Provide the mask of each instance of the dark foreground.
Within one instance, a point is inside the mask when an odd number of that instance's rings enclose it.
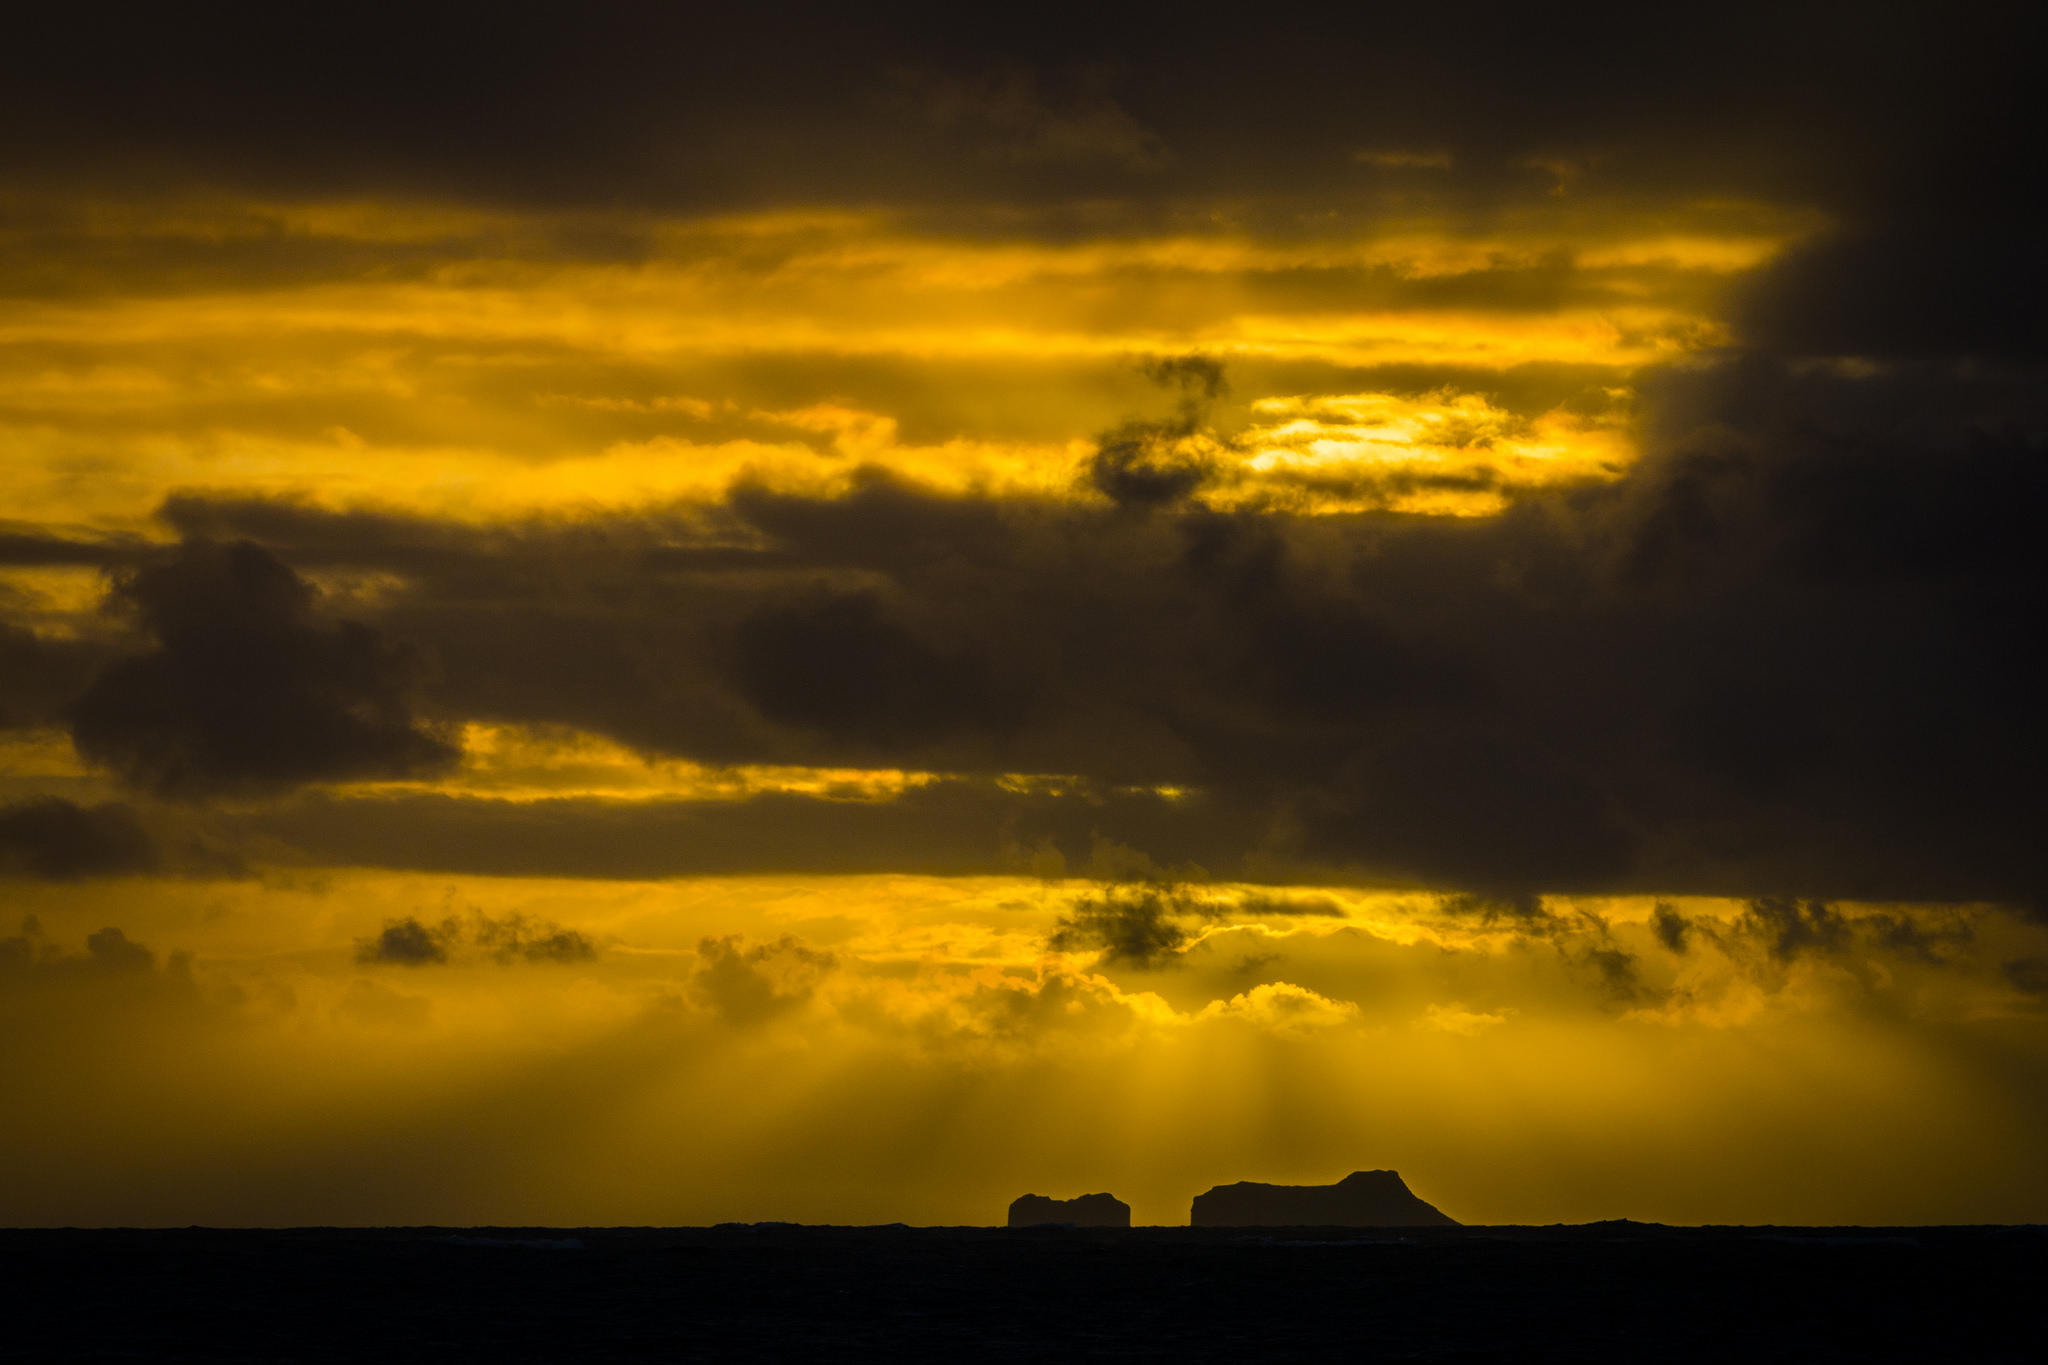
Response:
[[[1576,1227],[1343,1231],[1150,1228],[1127,1230],[726,1227],[707,1229],[0,1231],[0,1302],[7,1356],[24,1360],[463,1361],[1044,1359],[1558,1361],[2036,1361],[2042,1358],[2048,1231],[2031,1228],[1692,1229],[1615,1222]]]

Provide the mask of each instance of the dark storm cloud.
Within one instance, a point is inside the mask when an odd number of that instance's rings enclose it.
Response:
[[[414,657],[359,622],[328,622],[317,616],[313,589],[255,543],[187,542],[175,557],[120,578],[115,594],[159,643],[154,651],[115,663],[99,674],[72,711],[72,735],[81,755],[161,794],[188,798],[222,791],[275,789],[309,781],[407,775],[446,765],[454,751],[416,726],[408,703],[419,669]]]
[[[733,862],[986,868],[1002,773],[1072,774],[1075,813],[1013,840],[1028,849],[1044,834],[1077,867],[1099,832],[1171,866],[1196,862],[1216,875],[1298,878],[1311,869],[1467,890],[1483,902],[1527,905],[1535,892],[1646,890],[1833,899],[2028,899],[2048,877],[2037,832],[2044,709],[2033,659],[2044,651],[2043,446],[2005,377],[1900,378],[1930,400],[1905,430],[1889,421],[1893,381],[1752,355],[1657,381],[1648,456],[1617,484],[1524,500],[1497,518],[1301,517],[1031,500],[941,496],[871,474],[838,499],[739,489],[718,512],[488,531],[251,503],[177,503],[172,515],[221,535],[266,531],[279,555],[404,575],[377,624],[434,652],[444,715],[583,726],[649,751],[714,761],[922,767],[962,779],[859,810],[789,800],[790,835],[775,854],[752,833],[776,800],[604,818],[606,855],[650,866],[629,844],[674,818],[731,831]],[[1119,786],[1195,787],[1201,801],[1088,810]],[[429,837],[391,830],[393,853]],[[2000,430],[1974,420],[1985,411],[2014,415]]]
[[[101,642],[50,638],[0,620],[0,730],[46,726],[60,722],[70,701],[79,694],[90,675],[108,659],[110,650]]]
[[[1917,359],[1932,356],[2028,357],[2038,361],[2048,350],[2048,323],[2037,303],[2048,290],[2048,265],[2030,219],[2026,223],[1947,221],[1876,225],[1845,230],[1794,250],[1751,284],[1738,320],[1749,343],[1791,353]]]
[[[993,678],[985,660],[971,651],[945,652],[929,647],[888,618],[885,607],[873,593],[832,594],[821,591],[801,601],[762,609],[745,617],[735,629],[734,677],[742,692],[768,719],[849,739],[880,749],[917,742],[957,728],[990,729],[997,720]]]
[[[1415,193],[1418,171],[1361,150],[1448,151],[1450,164],[1421,172],[1477,202],[1620,182],[1712,192],[1790,190],[1842,203],[1903,202],[1909,176],[1960,160],[1937,184],[1950,197],[2012,180],[2039,92],[2026,81],[2040,20],[2021,5],[1900,6],[1845,13],[1831,4],[1674,7],[1604,4],[1540,10],[1494,4],[1288,8],[1149,4],[1032,6],[1027,12],[923,3],[699,7],[610,2],[568,12],[443,2],[288,15],[258,4],[45,6],[18,18],[0,66],[0,159],[16,181],[223,183],[289,193],[409,192],[458,197],[715,207],[743,204],[1148,196],[1327,196],[1339,175],[1374,193]]]
[[[574,726],[702,762],[923,767],[957,776],[885,804],[785,798],[613,808],[597,803],[303,802],[256,815],[302,849],[348,860],[643,875],[724,868],[981,870],[1040,843],[1080,867],[1098,838],[1227,877],[1366,877],[1464,891],[1476,906],[1534,906],[1537,892],[1647,890],[1761,897],[1753,920],[1781,957],[1827,947],[1834,899],[2037,900],[2048,881],[2042,802],[2048,403],[2038,231],[2039,17],[2018,7],[1469,9],[1321,14],[1121,7],[1070,23],[1050,12],[615,6],[560,19],[412,5],[396,44],[376,13],[282,18],[252,9],[102,23],[90,7],[43,8],[12,33],[0,88],[0,157],[28,183],[123,184],[149,163],[178,185],[686,209],[771,203],[915,205],[933,221],[1055,224],[1059,204],[1112,203],[1062,231],[1187,223],[1228,202],[1245,230],[1324,231],[1335,213],[1428,205],[1467,225],[1528,202],[1692,202],[1719,195],[1821,211],[1832,226],[1747,282],[1733,309],[1735,349],[1642,378],[1645,459],[1614,485],[1524,498],[1490,520],[1265,515],[1208,508],[1201,442],[1223,375],[1197,357],[1154,367],[1187,401],[1173,417],[1110,427],[1074,501],[942,496],[869,474],[839,499],[740,488],[715,509],[489,529],[262,502],[174,498],[164,516],[193,546],[121,581],[161,648],[103,671],[75,712],[80,749],[157,790],[194,793],[426,771],[450,756],[415,719],[413,645],[438,668],[421,715]],[[32,724],[78,684],[83,656],[15,631],[1,720]],[[364,568],[404,581],[360,626],[325,623],[276,555],[295,568]],[[1074,778],[1063,797],[1002,789],[1004,772]],[[12,549],[38,563],[89,552],[39,540]],[[1163,783],[1200,791],[1182,804],[1118,792]],[[1540,269],[1507,291],[1556,305]],[[1444,151],[1427,169],[1360,150]],[[1311,275],[1259,288],[1330,291]]]
[[[132,808],[115,802],[87,807],[53,797],[0,806],[0,872],[51,880],[74,880],[89,877],[135,875],[157,870],[162,862],[158,847]]]
[[[1109,73],[1099,69],[1077,73],[1066,89],[1047,90],[1033,71],[1017,69],[965,79],[901,69],[891,73],[892,82],[912,109],[941,129],[962,133],[980,156],[1019,163],[1114,163],[1138,171],[1155,171],[1172,163],[1172,153],[1158,137],[1137,123],[1104,89]]]

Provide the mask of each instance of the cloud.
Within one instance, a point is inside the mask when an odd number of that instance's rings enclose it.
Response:
[[[997,718],[993,684],[985,663],[972,652],[934,650],[889,618],[874,593],[818,594],[788,604],[765,607],[744,618],[735,629],[735,675],[741,691],[769,719],[860,740],[882,751],[912,746],[957,728],[986,728]]]
[[[154,953],[141,945],[130,941],[120,929],[110,926],[88,935],[86,942],[90,961],[101,970],[116,972],[143,972],[152,969],[155,964]]]
[[[1178,507],[1140,518],[1080,502],[939,493],[878,476],[835,498],[739,488],[722,507],[732,548],[692,559],[701,519],[624,518],[484,533],[421,518],[376,520],[256,503],[178,503],[178,517],[272,536],[276,555],[401,576],[372,619],[435,652],[439,713],[581,728],[644,751],[705,762],[881,767],[958,775],[857,812],[791,801],[748,807],[747,823],[780,812],[817,836],[729,845],[734,866],[861,866],[855,828],[923,847],[906,866],[988,866],[1011,807],[1010,846],[1051,845],[1078,867],[1098,832],[1167,866],[1196,861],[1225,877],[1374,879],[1455,889],[1504,906],[1542,893],[1658,893],[1937,901],[2024,899],[2048,878],[2023,757],[2044,743],[2030,658],[2044,561],[2013,510],[2033,506],[2043,462],[2032,439],[1971,434],[1969,379],[1932,387],[1912,442],[1867,433],[1865,380],[1748,359],[1658,381],[1648,455],[1614,484],[1539,496],[1485,520],[1297,515]],[[453,804],[433,809],[447,831],[386,829],[393,851],[515,815]],[[1011,774],[1062,774],[1071,797],[1027,797],[993,784]],[[683,817],[559,808],[610,827]],[[522,810],[534,851],[568,840],[542,831],[548,811]],[[744,813],[688,807],[688,821],[735,829]],[[1180,802],[1118,797],[1128,787],[1188,792]],[[373,814],[366,806],[321,815],[332,831]],[[671,865],[710,868],[719,857],[679,849]]]
[[[2001,964],[2002,973],[2013,988],[2029,995],[2048,997],[2048,957],[2034,956],[2006,961]]]
[[[613,6],[589,29],[514,24],[484,33],[467,7],[433,2],[288,27],[246,17],[228,29],[135,12],[116,28],[61,10],[38,15],[15,34],[0,113],[0,155],[14,180],[102,182],[151,152],[192,179],[276,188],[435,189],[484,202],[689,204],[710,213],[739,204],[971,198],[1010,202],[1125,190],[1134,167],[1152,166],[1166,189],[1224,196],[1328,194],[1358,148],[1424,148],[1454,159],[1440,175],[1471,196],[1495,187],[1550,188],[1521,167],[1532,156],[1588,165],[1587,182],[1659,185],[1678,168],[1717,188],[1799,190],[1843,200],[1903,200],[1915,180],[1977,200],[2017,199],[2032,157],[2014,117],[2035,22],[2008,6],[1967,5],[1945,24],[1912,10],[1869,15],[1848,35],[1823,3],[1641,13],[1601,5],[1524,24],[1483,3],[1426,15],[1376,10],[1320,17],[1312,34],[1263,10],[1207,14],[1198,25],[1150,7],[1049,6],[1023,22],[923,2],[851,13],[817,5],[682,15],[657,6]],[[1836,69],[1788,57],[1832,44],[1848,58]],[[376,40],[402,17],[412,38],[402,54]],[[905,127],[902,93],[933,127],[923,139]],[[987,154],[962,158],[959,135]]]
[[[833,955],[808,949],[796,937],[785,935],[774,943],[747,945],[741,936],[705,937],[696,948],[699,962],[689,984],[693,997],[729,1023],[741,1026],[757,1025],[797,1009],[810,1000],[821,980],[837,966]]]
[[[1801,902],[1791,897],[1771,897],[1750,901],[1744,915],[1741,928],[1763,943],[1773,958],[1788,961],[1807,953],[1829,954],[1848,947],[1853,930],[1848,920],[1820,901]]]
[[[1493,1012],[1473,1011],[1456,1002],[1446,1005],[1433,1003],[1427,1006],[1416,1026],[1467,1036],[1473,1036],[1504,1023],[1517,1011],[1507,1008]]]
[[[1217,473],[1219,459],[1225,448],[1206,424],[1209,405],[1227,389],[1223,366],[1215,357],[1193,354],[1148,360],[1140,368],[1158,386],[1182,393],[1176,415],[1164,420],[1128,420],[1099,438],[1085,468],[1085,483],[1120,507],[1139,509],[1167,507],[1185,501]]]
[[[417,725],[408,702],[421,668],[416,658],[372,628],[351,622],[328,623],[316,617],[314,590],[263,548],[244,540],[231,545],[188,541],[172,559],[120,578],[115,591],[159,643],[154,651],[113,664],[98,676],[73,710],[73,739],[83,757],[114,769],[131,782],[165,795],[190,798],[237,790],[272,790],[312,781],[404,776],[452,763],[455,751]]]
[[[1543,929],[1551,916],[1539,896],[1527,894],[1499,898],[1470,893],[1459,893],[1440,897],[1439,908],[1449,915],[1472,917],[1489,926],[1500,922]]]
[[[75,880],[88,877],[138,875],[158,870],[162,861],[157,845],[131,807],[117,802],[85,807],[61,798],[47,797],[0,807],[0,871],[50,880]]]
[[[1303,1036],[1353,1023],[1360,1011],[1354,1002],[1329,999],[1307,988],[1282,981],[1262,984],[1225,1000],[1214,1001],[1200,1012],[1199,1018],[1237,1021],[1253,1025],[1284,1036]]]
[[[1930,924],[1907,913],[1881,913],[1865,917],[1858,926],[1875,945],[1930,966],[1947,965],[1957,951],[1967,947],[1975,938],[1974,926],[1966,919],[1951,918],[1945,923]]]
[[[593,961],[597,955],[597,945],[588,935],[558,925],[521,916],[493,919],[479,914],[468,925],[470,936],[480,950],[500,963],[522,960],[527,962],[564,964]]]
[[[1186,500],[1214,475],[1217,447],[1213,437],[1199,428],[1192,417],[1174,420],[1129,422],[1101,436],[1087,466],[1087,483],[1120,507],[1143,509],[1169,506]]]
[[[446,963],[448,959],[447,940],[455,935],[439,927],[430,928],[413,916],[387,923],[375,937],[358,941],[355,954],[357,962],[420,966]]]
[[[1157,135],[1147,130],[1101,88],[1101,79],[1083,76],[1075,90],[1049,94],[1031,71],[1018,70],[970,79],[950,78],[901,69],[894,73],[896,86],[910,97],[936,127],[966,131],[984,156],[1019,164],[1045,163],[1066,164],[1110,163],[1138,172],[1159,171],[1172,163],[1172,153]]]
[[[1598,945],[1587,945],[1576,954],[1577,961],[1595,972],[1607,997],[1615,1002],[1632,1002],[1644,997],[1647,993],[1637,970],[1638,962],[1636,955],[1609,942]]]
[[[54,639],[0,620],[0,730],[29,728],[60,723],[67,705],[79,694],[94,671],[107,660],[106,645],[94,640]],[[0,606],[5,604],[4,593],[0,593]]]
[[[189,954],[175,952],[162,970],[158,970],[156,953],[131,939],[119,927],[107,926],[86,935],[84,953],[68,953],[49,939],[35,916],[28,916],[18,934],[0,939],[0,986],[30,987],[35,986],[138,986],[146,991],[168,989],[179,995],[190,994]]]
[[[271,808],[309,856],[479,867],[991,867],[991,842],[1081,865],[1098,832],[1165,866],[1196,860],[1228,876],[1427,885],[1504,905],[1563,891],[2014,902],[2047,886],[2039,771],[2044,407],[2028,170],[2042,155],[2005,103],[2032,87],[2023,44],[1882,16],[1844,38],[1824,7],[1486,25],[1451,55],[1432,20],[1371,15],[1297,37],[1257,13],[1191,27],[1109,15],[1073,30],[1130,53],[1123,66],[1068,65],[1043,27],[940,14],[815,17],[816,51],[761,41],[776,21],[736,13],[687,45],[652,11],[607,30],[611,61],[584,63],[523,32],[484,35],[428,6],[409,52],[463,51],[430,81],[348,29],[281,90],[261,63],[170,26],[73,43],[62,12],[17,37],[1,150],[37,194],[15,206],[26,290],[134,302],[124,327],[183,317],[179,280],[430,281],[459,259],[490,281],[546,280],[507,336],[402,326],[418,365],[368,359],[401,318],[455,316],[483,293],[374,293],[341,351],[294,351],[287,378],[345,368],[349,396],[314,385],[329,455],[386,423],[389,451],[442,450],[453,405],[516,474],[585,510],[489,522],[337,506],[411,492],[395,477],[266,501],[290,454],[232,491],[167,500],[162,522],[194,545],[137,568],[138,544],[11,522],[0,550],[31,566],[112,567],[156,649],[122,661],[17,628],[0,639],[10,724],[72,710],[80,748],[151,791],[197,797],[432,771],[452,756],[423,719],[556,726],[702,765],[856,766],[945,774],[945,786],[854,815],[809,802],[621,814],[584,801],[511,813],[476,802]],[[124,355],[105,368],[22,362],[16,418],[164,384],[175,431],[232,431],[175,469],[243,469],[234,451],[294,449],[306,416],[251,398],[213,407],[195,373]],[[137,164],[186,166],[192,185],[238,187],[220,214],[137,201],[90,208],[50,176]],[[715,475],[598,489],[561,450],[647,449],[693,477],[716,427]],[[727,261],[748,305],[794,290],[768,330],[675,332],[676,296],[726,305]],[[574,296],[635,339],[617,353],[563,341],[554,302]],[[968,350],[931,361],[894,299],[945,279],[931,313]],[[984,478],[978,438],[1030,432],[1032,479]],[[559,369],[559,403],[507,406],[513,356]],[[1299,499],[1250,500],[1229,470],[1270,456]],[[1390,360],[1372,338],[1421,309],[1443,334]],[[1859,61],[1816,73],[1783,35],[1854,43]],[[911,128],[875,85],[898,69],[939,125]],[[1428,175],[1360,170],[1359,148],[1426,151]],[[333,623],[300,584],[375,582]],[[433,466],[484,501],[495,481],[459,454]],[[1072,781],[1038,804],[989,793],[1010,778]],[[1168,415],[1125,404],[1136,370],[1167,389]],[[1571,169],[1571,207],[1552,204],[1539,163]],[[277,295],[246,287],[245,318],[281,317]],[[621,278],[663,318],[612,309]],[[805,441],[801,479],[766,469]],[[550,426],[571,407],[617,428]],[[1138,179],[1151,137],[1175,157]],[[1125,789],[1183,793],[1146,810]]]
[[[1156,884],[1106,886],[1098,895],[1079,900],[1070,912],[1060,917],[1046,944],[1060,953],[1099,950],[1101,964],[1154,971],[1173,964],[1190,939],[1177,918],[1202,913],[1205,908],[1181,888]]]
[[[1654,907],[1652,926],[1657,940],[1670,952],[1682,956],[1689,951],[1691,934],[1694,926],[1691,921],[1667,903],[1660,902]]]
[[[387,921],[379,934],[356,941],[355,960],[364,965],[387,964],[414,967],[449,964],[451,956],[472,949],[476,954],[506,966],[519,961],[540,964],[567,964],[594,961],[598,947],[589,935],[519,914],[496,919],[474,910],[467,916],[452,915],[431,926],[413,915]]]

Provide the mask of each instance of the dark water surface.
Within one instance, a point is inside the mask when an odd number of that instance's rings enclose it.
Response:
[[[462,1361],[1045,1359],[1553,1361],[2039,1361],[2047,1358],[2048,1231],[2031,1228],[1695,1229],[1612,1223],[1556,1228],[1016,1230],[730,1226],[710,1229],[0,1230],[0,1306],[11,1360]]]

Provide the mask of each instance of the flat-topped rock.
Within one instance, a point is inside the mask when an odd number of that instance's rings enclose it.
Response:
[[[1047,1224],[1068,1224],[1078,1227],[1130,1227],[1131,1212],[1129,1206],[1108,1193],[1096,1193],[1063,1200],[1028,1193],[1011,1203],[1008,1216],[1008,1227],[1026,1227]]]
[[[1192,1226],[1278,1227],[1283,1226],[1393,1227],[1458,1226],[1457,1222],[1414,1195],[1394,1170],[1359,1171],[1330,1186],[1292,1186],[1245,1182],[1217,1186],[1194,1198],[1191,1213]]]

